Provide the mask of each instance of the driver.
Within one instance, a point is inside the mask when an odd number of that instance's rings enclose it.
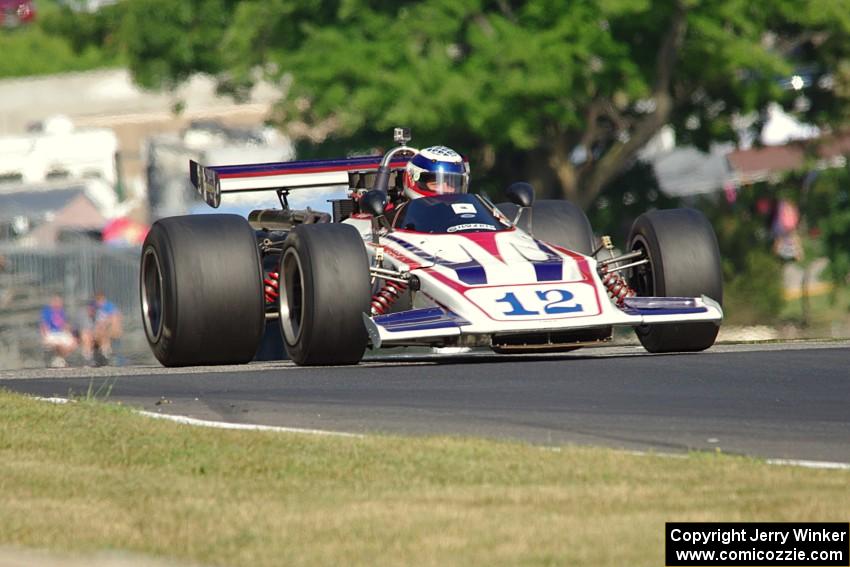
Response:
[[[404,194],[409,199],[415,199],[443,194],[466,193],[468,186],[469,171],[461,156],[453,150],[444,146],[433,146],[423,149],[408,162],[403,177]]]

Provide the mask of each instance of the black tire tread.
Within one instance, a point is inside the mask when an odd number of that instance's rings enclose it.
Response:
[[[299,338],[293,343],[284,338],[287,350],[292,360],[300,365],[333,365],[356,364],[361,360],[368,342],[368,334],[362,318],[363,313],[368,313],[371,295],[368,259],[360,233],[352,226],[345,224],[298,225],[290,232],[284,245],[282,261],[290,248],[298,255],[304,275],[304,310]],[[284,289],[283,295],[290,290]]]
[[[702,213],[694,209],[684,208],[650,211],[639,216],[633,224],[629,238],[629,248],[634,251],[639,240],[644,243],[650,256],[654,287],[650,295],[666,297],[697,297],[705,295],[722,304],[722,276],[718,243],[712,226]],[[646,350],[654,353],[700,351],[708,348],[714,344],[720,327],[714,323],[681,323],[648,326],[636,328],[636,334]]]
[[[143,246],[143,252],[152,246],[159,258],[164,288],[162,334],[155,342],[148,335],[148,342],[156,358],[165,366],[239,364],[251,361],[261,341],[265,319],[259,255],[253,231],[245,219],[237,215],[216,214],[171,217],[158,220],[152,227]]]

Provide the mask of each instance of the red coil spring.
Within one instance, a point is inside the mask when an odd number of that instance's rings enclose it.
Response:
[[[391,306],[400,296],[407,289],[408,285],[402,282],[386,281],[384,287],[376,294],[372,296],[371,305],[371,312],[372,316],[382,315],[388,311]]]
[[[269,272],[267,277],[263,280],[265,300],[268,303],[275,303],[279,297],[279,272]]]
[[[625,278],[615,272],[603,273],[602,282],[606,286],[609,298],[619,306],[623,306],[624,300],[628,297],[634,297],[637,293],[627,285]]]

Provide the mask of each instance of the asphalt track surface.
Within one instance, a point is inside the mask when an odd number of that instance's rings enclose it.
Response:
[[[40,396],[82,395],[90,389],[110,391],[109,398],[151,411],[220,421],[362,433],[479,436],[554,445],[571,443],[663,452],[708,450],[770,458],[799,459],[850,463],[850,342],[750,345],[720,345],[700,354],[650,355],[637,346],[588,349],[565,354],[509,356],[489,354],[381,356],[355,367],[299,368],[288,362],[259,363],[243,366],[170,369],[151,367],[8,371],[0,372],[0,387]]]

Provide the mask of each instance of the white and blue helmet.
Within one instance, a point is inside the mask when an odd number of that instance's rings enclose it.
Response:
[[[404,190],[406,196],[410,199],[452,193],[467,193],[469,173],[467,165],[459,154],[450,148],[443,146],[433,146],[423,149],[408,162],[403,178]]]

